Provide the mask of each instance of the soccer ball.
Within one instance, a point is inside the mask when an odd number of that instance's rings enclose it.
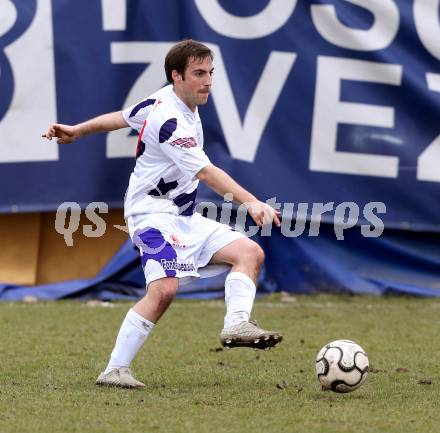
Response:
[[[336,392],[345,393],[353,391],[359,387],[367,379],[369,368],[369,363],[367,355],[363,349],[353,341],[347,340],[336,340],[324,346],[319,352],[316,359],[316,371],[318,379],[324,390],[331,390]]]

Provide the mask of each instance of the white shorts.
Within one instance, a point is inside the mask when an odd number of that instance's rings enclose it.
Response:
[[[179,277],[179,283],[184,284],[194,278],[213,276],[226,271],[229,266],[215,265],[207,266],[214,254],[225,246],[234,241],[245,237],[242,233],[235,231],[228,226],[206,218],[196,212],[190,216],[178,216],[166,213],[131,215],[127,220],[130,236],[133,242],[139,249],[147,287],[150,282],[166,277]]]

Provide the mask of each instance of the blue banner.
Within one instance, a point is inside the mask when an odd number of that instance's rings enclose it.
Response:
[[[370,221],[368,202],[385,204],[379,215],[387,227],[439,231],[440,155],[440,32],[438,0],[395,1],[391,0],[258,0],[250,1],[224,0],[92,0],[84,3],[64,0],[6,0],[1,3],[0,44],[0,212],[55,210],[63,202],[79,202],[84,208],[91,202],[106,202],[111,207],[121,207],[130,172],[134,164],[136,137],[128,130],[86,137],[70,146],[42,140],[41,135],[53,121],[74,124],[106,112],[119,110],[145,97],[165,83],[163,63],[166,52],[178,39],[191,38],[208,43],[214,52],[214,84],[209,103],[200,109],[204,129],[206,150],[210,158],[261,199],[275,198],[282,206],[291,202],[293,216],[301,208],[306,218],[313,220],[313,204],[323,204],[322,220],[333,223],[338,205],[355,202],[353,216],[359,224]],[[213,200],[214,194],[202,188],[201,199]]]

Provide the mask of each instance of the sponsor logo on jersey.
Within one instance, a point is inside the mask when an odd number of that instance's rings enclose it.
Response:
[[[182,271],[186,272],[195,270],[194,264],[190,263],[178,263],[176,259],[171,260],[161,259],[160,262],[161,265],[164,270],[171,270]]]
[[[171,145],[176,146],[178,146],[184,148],[190,148],[195,147],[197,146],[197,142],[195,138],[193,137],[185,137],[183,138],[179,138],[171,142]]]

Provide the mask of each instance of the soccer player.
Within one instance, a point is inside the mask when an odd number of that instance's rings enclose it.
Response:
[[[220,337],[221,344],[226,347],[246,346],[261,349],[273,347],[282,340],[282,334],[259,328],[250,318],[256,290],[257,277],[265,256],[258,244],[228,226],[206,218],[194,212],[198,183],[202,181],[220,195],[232,194],[235,202],[246,205],[248,212],[257,225],[272,224],[280,225],[279,213],[240,186],[225,172],[211,163],[203,148],[203,132],[197,106],[207,102],[212,83],[213,55],[209,48],[193,40],[184,40],[173,46],[165,58],[165,73],[170,84],[139,103],[121,112],[108,113],[74,126],[53,124],[43,136],[49,139],[58,137],[58,143],[70,143],[87,134],[124,128],[129,126],[139,131],[136,165],[130,179],[125,201],[124,212],[132,241],[139,249],[147,287],[146,295],[129,310],[122,324],[107,368],[99,376],[95,384],[134,388],[145,387],[143,383],[135,379],[130,368],[131,363],[158,321],[174,298],[180,281],[199,276],[208,264],[228,264],[231,268],[225,282],[226,313]]]

